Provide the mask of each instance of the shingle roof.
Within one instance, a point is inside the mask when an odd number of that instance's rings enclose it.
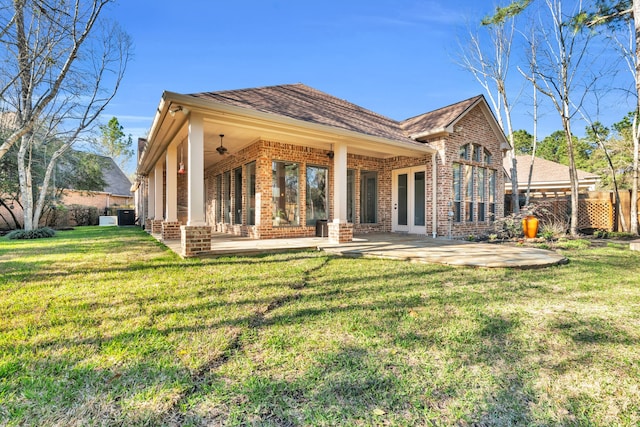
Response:
[[[130,190],[132,182],[129,179],[111,157],[101,156],[103,166],[102,170],[105,183],[103,191],[111,194],[123,196],[132,194]]]
[[[408,135],[416,134],[430,130],[434,130],[443,129],[449,126],[472,106],[482,99],[482,94],[472,98],[426,113],[420,115],[406,120],[402,123],[403,128]]]
[[[401,122],[389,118],[305,85],[299,83],[295,84],[215,92],[196,93],[189,95],[197,98],[279,115],[295,119],[347,130],[378,137],[417,144],[422,144],[409,138],[417,130],[423,132],[438,128],[443,121],[453,121],[480,97],[475,97],[457,104]]]
[[[532,178],[532,182],[537,184],[546,183],[570,182],[569,167],[565,165],[544,159],[536,157],[533,170]],[[517,163],[518,185],[526,185],[528,180],[529,170],[531,162],[531,156],[525,155],[520,156],[516,156]],[[599,175],[580,170],[578,170],[578,180],[594,180],[599,179]],[[504,168],[509,176],[511,167],[509,160],[506,156],[503,162]]]

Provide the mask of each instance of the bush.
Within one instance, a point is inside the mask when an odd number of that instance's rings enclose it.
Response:
[[[74,204],[69,206],[69,213],[71,217],[74,221],[77,226],[81,226],[98,225],[99,221],[99,216],[97,207],[92,206],[87,206]]]
[[[7,234],[7,238],[11,240],[32,239],[49,238],[55,236],[56,232],[52,229],[48,227],[45,227],[32,230],[15,230]]]

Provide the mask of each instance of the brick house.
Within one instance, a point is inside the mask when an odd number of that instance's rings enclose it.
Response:
[[[494,218],[503,212],[504,177],[501,158],[508,142],[483,96],[477,96],[446,107],[399,122],[301,84],[192,94],[164,92],[147,139],[140,142],[136,184],[137,213],[149,231],[162,234],[163,239],[182,239],[182,254],[187,256],[210,250],[210,233],[220,232],[260,239],[313,236],[325,226],[330,240],[337,243],[351,240],[354,233],[381,232],[415,233],[438,237],[489,233]]]

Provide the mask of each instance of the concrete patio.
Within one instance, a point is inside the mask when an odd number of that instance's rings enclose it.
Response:
[[[537,268],[567,263],[567,258],[552,251],[522,246],[515,247],[511,245],[460,241],[460,240],[437,239],[416,235],[392,233],[377,233],[356,235],[352,242],[338,245],[329,243],[327,239],[318,237],[258,240],[215,233],[212,237],[212,250],[200,256],[206,257],[215,256],[264,254],[296,250],[321,250],[338,255],[354,257],[372,257],[405,260],[416,262],[433,263],[457,266],[516,268]],[[176,253],[181,254],[180,240],[171,240],[162,242]],[[160,236],[154,236],[160,240]]]

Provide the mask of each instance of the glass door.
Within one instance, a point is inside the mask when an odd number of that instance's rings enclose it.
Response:
[[[393,184],[392,187],[392,231],[397,232],[403,232],[415,234],[426,234],[426,173],[424,167],[409,168],[396,170],[392,173]]]

